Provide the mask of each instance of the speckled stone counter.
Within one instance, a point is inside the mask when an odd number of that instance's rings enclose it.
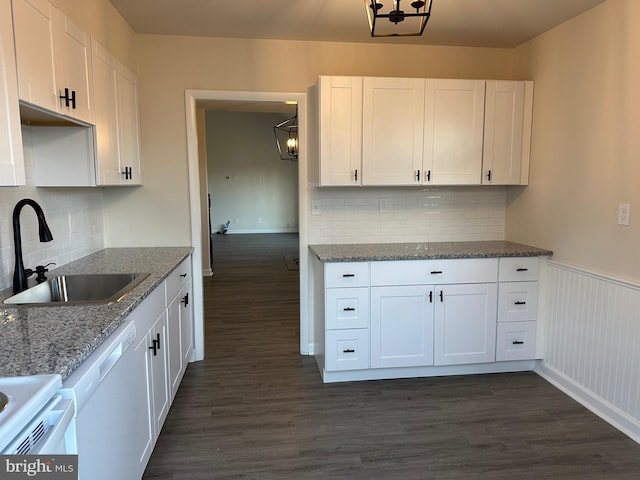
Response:
[[[470,258],[519,257],[544,256],[550,256],[554,252],[530,246],[506,241],[468,241],[461,242],[405,243],[310,245],[310,249],[321,262],[375,261],[396,260],[447,259]]]
[[[118,303],[108,304],[56,306],[11,306],[0,304],[0,377],[42,374],[60,374],[63,379],[73,372],[125,319],[127,315],[173,271],[193,250],[189,247],[162,247],[158,248],[119,248],[105,249],[51,271],[48,275],[83,273],[151,273]],[[11,295],[10,290],[0,293],[0,301]]]

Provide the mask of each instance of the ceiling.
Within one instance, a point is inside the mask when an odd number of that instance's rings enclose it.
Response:
[[[431,18],[423,36],[417,37],[371,38],[369,30],[364,0],[142,0],[109,0],[137,33],[216,37],[375,43],[388,43],[513,48],[603,2],[605,0],[434,0]],[[410,0],[402,0],[403,9],[408,12]],[[392,0],[378,0],[388,8]]]

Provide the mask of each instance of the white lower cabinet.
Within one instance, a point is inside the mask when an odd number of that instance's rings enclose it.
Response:
[[[502,363],[534,359],[537,328],[538,281],[540,258],[506,258],[452,259],[316,263],[322,274],[317,283],[316,294],[322,303],[322,309],[316,311],[320,316],[321,327],[315,330],[320,340],[316,357],[325,381],[334,381],[473,373],[489,373],[532,369],[532,364]]]
[[[492,283],[449,285],[437,287],[437,296],[435,314],[435,365],[450,365],[491,362],[495,361],[497,284]]]
[[[371,368],[419,366],[433,365],[433,328],[434,322],[433,299],[433,286],[394,286],[390,287],[371,287]]]

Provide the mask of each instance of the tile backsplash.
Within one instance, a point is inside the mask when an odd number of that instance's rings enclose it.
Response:
[[[505,230],[506,187],[429,187],[421,189],[407,188],[320,188],[310,185],[309,190],[310,211],[308,236],[310,244],[425,242],[447,241],[504,240]]]
[[[23,257],[25,268],[32,268],[52,262],[59,266],[96,251],[104,247],[103,206],[103,197],[102,190],[98,188],[41,188],[29,186],[20,187],[0,187],[0,291],[11,287],[14,268],[14,250],[12,216],[15,203],[24,198],[31,198],[41,205],[54,240],[46,243],[39,243],[37,221],[33,210],[29,205],[23,208],[20,216]],[[28,184],[33,174],[28,131],[23,130],[25,169]]]

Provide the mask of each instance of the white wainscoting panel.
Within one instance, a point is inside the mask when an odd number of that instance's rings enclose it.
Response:
[[[609,422],[640,443],[640,286],[631,283],[550,261],[548,271],[548,299],[546,319],[545,358],[536,370],[543,376]]]

